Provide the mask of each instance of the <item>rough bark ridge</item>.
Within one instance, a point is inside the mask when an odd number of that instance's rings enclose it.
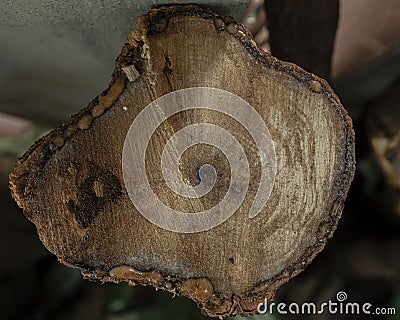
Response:
[[[253,314],[265,299],[272,300],[278,287],[303,270],[323,248],[336,228],[354,172],[354,137],[350,119],[336,96],[325,81],[292,64],[283,62],[259,50],[247,31],[231,19],[193,5],[162,7],[151,11],[140,19],[117,60],[110,86],[77,115],[32,146],[16,165],[10,179],[13,196],[36,227],[42,243],[64,263],[79,268],[85,277],[96,280],[148,285],[192,298],[204,312],[212,316],[225,316],[237,314]],[[183,154],[179,167],[183,179],[193,186],[199,183],[199,168],[204,164],[213,164],[219,178],[209,194],[197,199],[186,199],[173,193],[164,182],[159,163],[162,152],[169,138],[186,126],[196,123],[206,123],[223,128],[231,133],[241,145],[248,161],[251,180],[242,204],[225,222],[207,231],[192,233],[180,233],[164,230],[144,218],[130,200],[124,180],[122,166],[123,145],[131,124],[141,111],[154,100],[176,90],[195,87],[223,89],[244,99],[255,109],[268,128],[275,146],[276,176],[270,198],[257,216],[250,219],[248,215],[260,181],[263,150],[258,150],[253,138],[241,123],[223,113],[208,109],[186,110],[175,114],[163,122],[151,138],[146,153],[146,176],[156,195],[172,208],[180,208],[186,212],[196,212],[215,206],[229,189],[230,165],[222,152],[211,145],[195,145]]]

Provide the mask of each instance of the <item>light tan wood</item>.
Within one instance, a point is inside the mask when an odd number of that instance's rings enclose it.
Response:
[[[192,298],[209,315],[255,314],[259,303],[272,299],[278,287],[302,271],[323,248],[337,225],[354,172],[354,138],[350,119],[336,96],[325,81],[293,65],[278,60],[259,50],[247,31],[232,20],[194,6],[173,6],[156,9],[141,18],[118,59],[110,87],[65,124],[42,139],[19,160],[11,176],[11,186],[14,197],[26,215],[36,226],[40,237],[47,249],[55,254],[63,263],[80,268],[85,277],[102,281],[138,283],[152,286]],[[197,185],[199,166],[211,162],[220,177],[212,191],[202,198],[189,200],[172,194],[163,180],[159,160],[167,139],[180,129],[192,123],[207,122],[223,128],[234,134],[245,152],[250,168],[250,183],[245,199],[237,211],[225,222],[205,232],[183,233],[167,231],[146,220],[131,202],[123,180],[122,163],[123,146],[128,130],[140,111],[157,98],[176,90],[195,87],[209,87],[226,90],[244,99],[258,112],[268,128],[275,146],[276,174],[271,195],[262,211],[255,218],[249,219],[249,209],[256,194],[261,174],[260,155],[250,134],[234,119],[212,110],[189,110],[176,114],[165,121],[151,139],[147,153],[146,174],[155,193],[172,207],[195,211],[214,206],[227,191],[230,179],[229,164],[220,151],[209,145],[196,145],[184,154],[179,170],[187,184]]]

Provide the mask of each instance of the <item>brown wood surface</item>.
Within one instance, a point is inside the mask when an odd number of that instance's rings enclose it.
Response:
[[[272,299],[278,287],[302,271],[323,248],[337,226],[354,171],[354,138],[350,118],[326,82],[292,64],[280,61],[257,48],[249,33],[233,20],[195,6],[172,6],[155,9],[140,19],[118,58],[109,88],[65,124],[36,143],[18,162],[11,176],[11,187],[14,197],[26,215],[36,226],[42,243],[63,263],[80,268],[85,277],[96,280],[148,285],[192,298],[209,315],[255,314],[259,303]],[[154,136],[148,158],[147,174],[158,197],[168,200],[169,206],[184,206],[187,200],[175,197],[159,179],[161,169],[157,164],[165,142],[162,134],[171,134],[190,123],[207,122],[220,126],[234,133],[246,153],[252,177],[247,195],[239,209],[225,222],[207,231],[194,233],[180,233],[163,230],[145,219],[131,202],[124,184],[121,163],[124,140],[131,124],[141,110],[155,99],[175,90],[192,87],[212,87],[226,90],[246,100],[259,114],[268,127],[275,146],[276,174],[272,193],[262,212],[249,220],[248,211],[260,178],[259,154],[245,129],[225,115],[206,110],[181,113],[164,122],[160,135]],[[187,202],[192,208],[209,207],[219,201],[229,181],[229,167],[219,151],[212,147],[199,145],[187,152],[180,168],[183,177],[195,185],[199,166],[205,163],[212,163],[221,177],[221,183],[215,187],[210,196]]]

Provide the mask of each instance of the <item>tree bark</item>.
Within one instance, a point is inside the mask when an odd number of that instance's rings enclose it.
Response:
[[[80,268],[85,277],[96,280],[148,285],[192,298],[210,316],[256,313],[258,304],[272,300],[278,287],[303,270],[323,248],[336,228],[354,172],[354,139],[351,120],[328,84],[323,80],[293,65],[278,60],[257,48],[249,33],[232,19],[192,5],[155,8],[140,19],[117,60],[110,87],[66,123],[39,141],[19,160],[11,176],[11,187],[14,197],[26,215],[36,226],[40,237],[47,249],[56,255],[61,262]],[[237,207],[228,209],[230,201],[204,221],[204,215],[221,205],[232,191],[232,202],[242,197]],[[182,150],[174,168],[165,172],[163,166],[176,150]],[[182,196],[170,186],[190,189],[192,196]],[[167,182],[169,175],[175,168],[179,182]],[[199,231],[201,225],[215,220],[220,223]],[[175,140],[186,130],[195,130],[183,140]],[[147,209],[159,219],[143,214]],[[169,109],[176,106],[178,111],[171,113]],[[155,202],[164,209],[158,211]]]
[[[306,1],[302,0],[266,0],[265,4],[265,8],[267,15],[267,23],[270,34],[269,40],[272,54],[280,59],[292,62],[300,66],[306,70],[326,79],[330,78],[331,60],[339,13],[339,0],[310,0]]]

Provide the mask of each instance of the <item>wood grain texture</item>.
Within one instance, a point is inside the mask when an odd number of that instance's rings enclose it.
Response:
[[[303,270],[323,248],[336,228],[354,172],[354,136],[350,118],[326,82],[292,64],[283,62],[259,50],[247,31],[231,19],[195,6],[171,6],[154,9],[140,19],[118,58],[109,88],[65,124],[36,143],[17,163],[10,179],[13,195],[25,214],[36,226],[41,240],[63,263],[80,268],[85,277],[98,280],[148,285],[192,298],[208,315],[219,316],[256,313],[258,303],[272,299],[278,287]],[[190,184],[198,184],[198,167],[205,163],[212,163],[221,177],[208,196],[190,201],[173,195],[163,181],[159,161],[165,140],[179,129],[196,122],[206,122],[223,127],[235,135],[245,151],[250,167],[251,181],[242,205],[227,221],[208,231],[184,234],[164,230],[146,220],[130,201],[124,184],[121,161],[124,141],[130,126],[141,110],[154,100],[172,91],[192,87],[210,87],[222,89],[235,94],[253,106],[267,125],[275,145],[277,171],[271,196],[261,213],[251,220],[248,216],[249,208],[257,190],[260,177],[259,153],[247,131],[236,121],[226,115],[209,110],[195,110],[179,113],[167,119],[151,139],[147,154],[146,174],[155,193],[172,207],[177,206],[194,211],[215,205],[227,188],[229,177],[228,163],[221,152],[212,147],[199,145],[185,152],[180,170],[183,178]]]

